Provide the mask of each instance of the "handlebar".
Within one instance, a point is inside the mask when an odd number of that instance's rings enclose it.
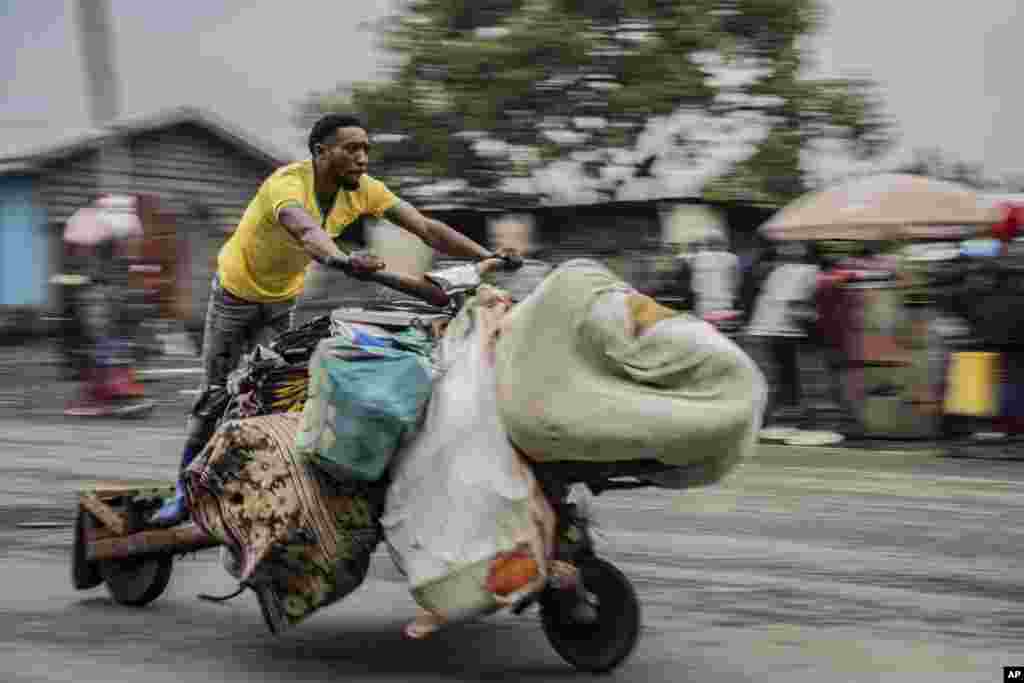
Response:
[[[331,260],[328,265],[339,270],[354,278],[380,284],[405,294],[413,296],[435,306],[444,307],[450,303],[451,299],[443,289],[424,277],[416,277],[401,273],[384,270],[355,274],[348,258]],[[482,273],[497,269],[514,272],[523,266],[523,258],[516,256],[495,254],[477,261]]]
[[[443,307],[447,306],[451,300],[441,287],[422,277],[417,277],[385,270],[380,270],[359,278],[383,285],[400,292],[419,298],[434,306]]]
[[[495,254],[487,259],[481,259],[481,262],[492,259],[496,259],[501,261],[500,268],[506,271],[513,272],[519,270],[524,264],[524,260],[521,256],[507,255],[499,255]]]

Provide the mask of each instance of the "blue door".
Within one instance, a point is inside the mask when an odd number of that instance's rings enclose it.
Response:
[[[47,303],[49,272],[49,258],[48,241],[43,210],[35,204],[33,193],[34,181],[31,177],[8,176],[0,178],[0,305],[11,306],[41,306]]]

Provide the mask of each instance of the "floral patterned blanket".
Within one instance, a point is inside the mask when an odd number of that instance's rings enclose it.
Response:
[[[187,490],[194,522],[226,546],[229,557],[228,571],[257,594],[269,630],[281,634],[317,610],[341,599],[357,588],[365,578],[372,554],[382,536],[379,524],[387,482],[340,482],[319,471],[295,451],[295,441],[301,416],[286,412],[226,422],[187,470]]]

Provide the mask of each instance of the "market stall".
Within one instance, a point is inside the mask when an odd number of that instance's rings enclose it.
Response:
[[[836,289],[830,314],[839,318],[828,322],[843,332],[834,341],[844,360],[840,378],[844,399],[866,436],[889,438],[935,438],[942,433],[946,408],[946,371],[951,353],[949,314],[942,288],[948,288],[949,265],[961,259],[960,241],[988,233],[1004,214],[1000,207],[990,206],[967,187],[913,175],[883,174],[859,178],[801,197],[778,212],[760,230],[769,239],[819,243],[840,240],[873,244],[873,258],[839,261],[832,268],[844,276],[832,281]]]

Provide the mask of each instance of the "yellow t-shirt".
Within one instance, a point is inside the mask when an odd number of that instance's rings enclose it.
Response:
[[[237,297],[253,302],[268,303],[284,301],[297,296],[303,289],[306,268],[311,259],[300,243],[279,221],[279,209],[290,204],[300,204],[312,217],[320,222],[332,238],[336,238],[362,215],[381,216],[400,201],[382,182],[366,175],[361,178],[359,188],[354,191],[339,190],[333,207],[325,220],[315,197],[313,163],[309,160],[284,166],[268,177],[249,204],[236,230],[220,250],[218,258],[218,273],[222,286]]]

